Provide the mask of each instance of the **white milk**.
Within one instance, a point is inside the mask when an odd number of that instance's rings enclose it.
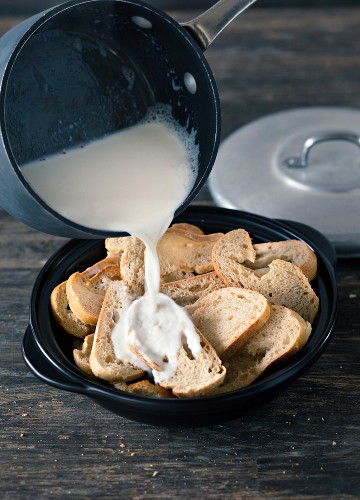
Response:
[[[152,261],[146,267],[147,274],[146,279],[149,290],[156,290],[158,286],[156,244],[169,225],[176,210],[188,196],[196,179],[198,162],[198,148],[195,142],[195,134],[189,134],[175,122],[168,106],[160,105],[151,109],[147,116],[140,124],[113,134],[82,147],[70,150],[63,154],[54,155],[42,161],[33,162],[22,167],[22,173],[31,186],[48,205],[61,215],[83,226],[104,231],[124,231],[142,239],[148,248],[147,259]]]
[[[160,105],[151,109],[145,119],[136,126],[118,132],[80,148],[73,149],[24,166],[22,173],[34,190],[53,209],[64,217],[84,226],[105,231],[124,231],[140,238],[146,246],[145,261],[145,283],[149,293],[135,305],[136,314],[130,313],[133,322],[121,322],[114,332],[113,339],[116,356],[120,359],[130,355],[118,336],[127,335],[122,325],[131,330],[138,329],[141,322],[146,323],[150,316],[152,324],[157,323],[167,330],[152,337],[159,346],[159,352],[163,352],[162,344],[166,343],[166,335],[173,335],[172,345],[180,345],[182,339],[180,330],[173,334],[172,324],[178,322],[180,316],[186,313],[174,303],[164,302],[159,293],[160,279],[159,263],[156,250],[157,243],[168,227],[176,210],[188,196],[196,179],[198,164],[198,148],[195,142],[195,133],[190,134],[173,120],[169,107]],[[172,373],[176,367],[170,363]],[[166,307],[171,309],[170,313],[165,311]],[[182,321],[188,325],[187,318]],[[144,338],[143,330],[140,336]]]

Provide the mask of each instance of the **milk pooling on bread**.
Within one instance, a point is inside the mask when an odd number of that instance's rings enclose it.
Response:
[[[147,294],[121,312],[121,317],[129,315],[128,320],[122,320],[117,326],[112,337],[117,358],[130,358],[120,337],[130,330],[144,336],[141,324],[157,324],[150,334],[162,353],[162,344],[167,343],[166,336],[171,337],[172,345],[179,345],[188,338],[197,337],[194,327],[173,328],[179,322],[184,325],[189,323],[186,313],[176,305],[162,299],[159,293],[160,281],[160,269],[156,248],[159,240],[170,224],[176,210],[189,195],[197,176],[199,151],[196,141],[195,131],[189,132],[172,118],[171,106],[157,105],[150,109],[144,119],[135,126],[125,129],[83,146],[23,166],[22,173],[31,186],[48,205],[65,218],[83,226],[104,231],[126,232],[141,239],[146,246],[145,259],[145,282]],[[200,347],[200,339],[197,343],[189,341],[194,347],[194,354]],[[149,355],[139,352],[146,360]]]

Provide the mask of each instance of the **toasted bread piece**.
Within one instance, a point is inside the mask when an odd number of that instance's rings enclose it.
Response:
[[[214,265],[223,259],[227,262],[230,259],[239,263],[249,262],[251,263],[255,262],[256,256],[256,252],[252,243],[252,239],[247,231],[243,229],[234,229],[236,230],[229,231],[216,241],[212,250],[212,255],[213,265]]]
[[[174,398],[174,396],[170,390],[164,388],[159,385],[154,384],[147,380],[141,380],[141,381],[129,384],[127,388],[128,392],[142,396],[150,397],[163,398]]]
[[[74,314],[70,308],[66,293],[66,280],[54,288],[51,294],[50,301],[52,312],[57,323],[68,333],[74,336],[81,338],[85,337],[94,331],[94,327],[85,323]]]
[[[179,229],[187,232],[191,232],[197,234],[203,235],[204,233],[202,229],[195,225],[188,223],[173,223],[169,229],[174,230],[179,230]]]
[[[180,398],[185,397],[193,397],[205,395],[222,383],[226,374],[226,370],[222,364],[214,349],[202,334],[198,331],[202,348],[200,352],[194,357],[186,345],[182,345],[179,350],[177,356],[177,367],[173,376],[166,380],[160,381],[160,386],[165,388],[171,390],[174,395]]]
[[[109,287],[106,293],[100,313],[95,333],[94,341],[90,357],[90,367],[95,376],[111,382],[128,382],[139,378],[145,374],[145,370],[141,366],[141,362],[134,355],[133,362],[124,362],[116,358],[112,338],[112,333],[116,324],[120,319],[122,309],[127,301],[127,293],[124,288],[124,284],[120,281],[114,281]]]
[[[78,367],[81,370],[88,375],[93,375],[90,365],[89,360],[93,344],[94,338],[94,334],[90,334],[85,337],[83,344],[81,349],[73,349],[73,355],[75,363]]]
[[[194,272],[200,274],[214,270],[211,257],[211,251],[214,244],[222,235],[222,233],[217,233],[209,235],[202,235],[188,232],[181,230],[167,230],[160,240],[157,247],[160,265],[161,282],[167,282],[192,276]],[[138,238],[131,238],[125,248],[120,263],[121,275],[127,286],[138,295],[144,294],[144,258],[145,246]]]
[[[228,287],[217,290],[198,300],[194,305],[187,309],[195,325],[212,345],[220,358],[223,360],[228,358],[237,351],[246,340],[256,331],[264,325],[268,319],[270,314],[270,307],[265,297],[259,293],[254,291],[235,287]]]
[[[80,273],[83,279],[85,280],[90,279],[104,269],[109,266],[119,266],[120,262],[120,257],[117,255],[110,255],[100,261],[89,267],[84,271]]]
[[[273,260],[279,259],[291,262],[299,267],[307,278],[310,281],[316,277],[317,271],[317,258],[315,254],[305,242],[298,240],[286,240],[283,241],[255,244],[253,246],[256,252],[256,258],[254,262],[246,261],[243,264],[252,269],[263,270],[262,274],[265,274],[266,269]]]
[[[270,317],[263,327],[254,334],[225,364],[228,371],[223,384],[212,392],[216,394],[240,389],[247,386],[255,380],[270,366],[284,361],[296,353],[306,344],[311,332],[311,325],[293,311],[285,307],[272,304]]]
[[[120,262],[120,270],[122,278],[131,291],[133,293],[139,296],[144,294],[144,281],[145,277],[144,260],[145,245],[141,240],[135,237],[130,237],[123,251]]]
[[[158,385],[154,384],[148,380],[142,380],[132,383],[127,384],[124,382],[119,382],[112,384],[116,389],[135,394],[141,396],[159,398],[173,398],[175,397],[170,390],[168,390]]]
[[[86,273],[75,273],[70,276],[66,283],[66,293],[70,307],[74,314],[87,324],[96,326],[105,294],[110,284],[115,280],[120,280],[120,269],[119,265],[109,265],[101,270],[96,274],[88,279]]]
[[[159,241],[158,248],[161,270],[161,275],[175,270],[180,269],[201,274],[212,271],[213,267],[211,256],[212,249],[216,241],[223,236],[223,233],[215,233],[207,235],[202,235],[184,231],[172,231],[168,230]]]
[[[131,239],[133,237],[129,236],[122,236],[124,237],[110,238],[106,238],[105,241],[105,247],[108,253],[108,257],[111,257],[116,256],[121,257],[126,247],[126,246]]]
[[[225,285],[218,277],[214,271],[204,274],[172,282],[162,284],[160,288],[161,292],[169,296],[179,305],[183,307],[193,304],[199,299],[204,297],[214,291],[225,287]]]
[[[319,301],[308,280],[303,273],[295,264],[279,259],[275,259],[270,263],[268,273],[262,274],[244,265],[244,260],[255,260],[255,254],[246,259],[248,248],[244,249],[242,245],[243,241],[243,230],[236,230],[224,235],[213,247],[212,257],[215,271],[221,280],[228,286],[236,286],[251,289],[262,293],[271,303],[285,306],[297,312],[306,320],[312,323],[318,311]]]

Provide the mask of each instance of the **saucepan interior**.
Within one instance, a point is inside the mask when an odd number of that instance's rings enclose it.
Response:
[[[23,351],[25,359],[31,370],[44,381],[59,388],[87,395],[108,409],[127,418],[157,425],[205,425],[235,418],[242,413],[261,405],[276,395],[314,363],[329,342],[335,321],[337,306],[337,296],[334,267],[335,255],[331,245],[317,232],[305,226],[292,223],[271,220],[237,211],[218,208],[190,207],[175,220],[193,223],[201,227],[206,233],[222,231],[226,232],[235,228],[242,227],[248,230],[255,242],[276,241],[283,239],[300,239],[306,241],[316,252],[318,259],[318,275],[312,284],[320,299],[320,307],[309,342],[297,355],[276,371],[271,371],[247,388],[221,395],[190,399],[156,399],[138,396],[115,390],[107,383],[85,376],[74,364],[72,356],[72,338],[60,329],[54,320],[49,306],[50,294],[55,286],[66,279],[73,272],[82,270],[94,263],[105,255],[103,242],[92,240],[72,240],[51,258],[40,273],[33,290],[31,305],[30,328],[24,339]]]
[[[200,48],[186,30],[166,14],[139,1],[115,0],[86,0],[67,2],[47,12],[36,21],[16,45],[5,71],[2,88],[3,115],[0,120],[5,147],[15,169],[34,160],[40,160],[56,153],[66,153],[69,149],[80,146],[138,123],[152,106],[159,104],[168,106],[172,115],[180,125],[195,134],[199,149],[199,172],[191,195],[179,209],[179,213],[192,199],[205,181],[214,163],[220,136],[220,110],[218,94],[213,76]],[[33,226],[38,223],[31,213],[26,223]]]

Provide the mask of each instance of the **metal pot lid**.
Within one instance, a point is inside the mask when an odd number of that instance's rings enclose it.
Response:
[[[298,221],[311,226],[323,233],[335,246],[338,257],[360,257],[360,110],[332,107],[314,107],[296,109],[269,115],[238,129],[221,144],[218,156],[209,179],[209,188],[216,204],[228,208],[234,208],[270,217]]]

